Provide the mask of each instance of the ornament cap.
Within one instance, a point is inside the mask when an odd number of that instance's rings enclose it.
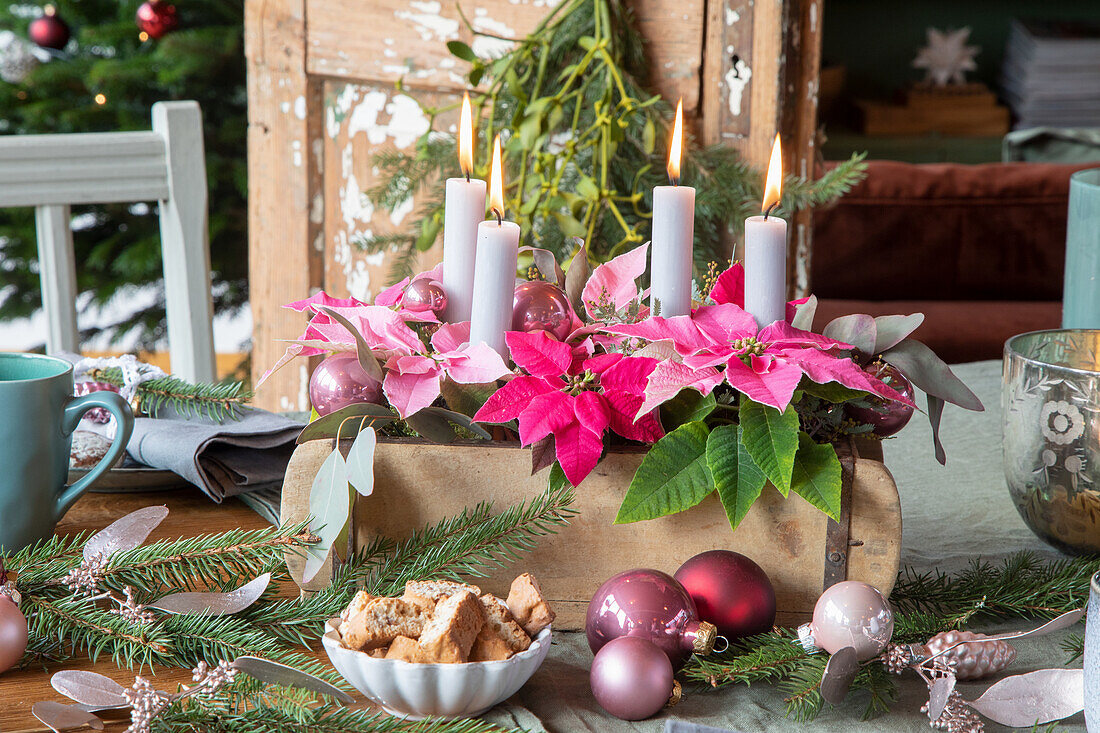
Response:
[[[693,652],[697,654],[704,655],[710,654],[714,648],[717,637],[717,628],[715,625],[705,621],[700,621],[697,628],[691,631],[690,626],[685,633],[685,638],[690,638]]]
[[[673,680],[673,684],[672,691],[665,706],[667,708],[673,707],[681,701],[682,697],[682,686],[680,682],[676,680]]]
[[[812,624],[807,623],[797,627],[797,641],[803,648],[807,654],[813,654],[817,653],[821,650],[816,644],[814,636]]]

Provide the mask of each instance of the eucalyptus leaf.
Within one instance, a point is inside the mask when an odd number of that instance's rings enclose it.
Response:
[[[353,442],[346,460],[348,482],[361,496],[368,496],[373,493],[374,483],[374,462],[377,439],[375,430],[368,427],[357,435]]]
[[[823,328],[822,335],[849,344],[865,354],[871,355],[877,353],[875,349],[877,329],[875,319],[865,314],[852,314],[836,318]]]
[[[766,477],[749,455],[740,438],[741,428],[735,425],[723,425],[712,430],[707,440],[706,457],[716,491],[726,513],[731,528],[735,530],[759,496],[767,482]]]
[[[949,672],[947,675],[935,679],[930,687],[929,692],[928,715],[930,720],[937,720],[943,712],[956,685],[957,681],[955,674]]]
[[[231,615],[247,609],[261,597],[270,583],[271,573],[265,573],[232,591],[224,592],[180,592],[167,595],[146,605],[173,614],[207,614],[216,616]]]
[[[707,442],[709,431],[703,422],[697,421],[683,425],[668,433],[656,442],[645,455],[629,486],[614,522],[618,524],[642,521],[680,512],[698,504],[713,490],[713,482],[706,458]]]
[[[875,317],[876,329],[876,341],[874,353],[879,354],[895,346],[914,332],[923,322],[925,317],[920,312],[908,315],[890,315]]]
[[[756,465],[762,470],[769,481],[786,497],[791,487],[795,455],[799,447],[799,416],[792,405],[782,414],[777,409],[743,398],[739,413],[739,422],[742,428],[739,438]]]
[[[686,423],[705,420],[716,408],[717,402],[713,394],[704,395],[696,390],[688,388],[682,390],[673,398],[663,403],[660,407],[661,425],[668,431]]]
[[[941,360],[931,349],[922,343],[913,339],[905,339],[882,354],[883,360],[901,370],[914,386],[931,395],[973,411],[984,411],[982,403],[964,383],[955,376],[946,363]]]
[[[242,672],[262,682],[303,689],[332,697],[344,704],[349,704],[354,701],[351,696],[323,679],[290,666],[254,656],[240,656],[233,662],[233,666]]]
[[[460,437],[453,427],[459,426],[473,433],[486,440],[491,440],[491,435],[480,426],[474,423],[470,417],[457,412],[434,406],[429,406],[418,411],[405,419],[406,424],[419,435],[430,441],[443,444],[450,443]]]
[[[531,475],[538,473],[541,470],[549,466],[554,465],[556,458],[555,443],[554,436],[551,434],[532,444],[531,449],[532,466]]]
[[[124,694],[126,688],[103,674],[82,670],[64,670],[54,674],[50,681],[52,687],[61,694],[77,702],[90,706],[107,706],[111,707],[129,705]]]
[[[791,321],[792,327],[811,332],[818,305],[818,300],[816,296],[811,294],[805,302],[795,307],[795,314]]]
[[[346,464],[340,450],[336,447],[322,463],[312,483],[309,496],[310,522],[310,531],[319,538],[318,543],[305,547],[305,560],[302,581],[309,582],[317,574],[348,521],[350,508]]]
[[[792,474],[791,489],[833,519],[839,521],[841,506],[842,478],[842,467],[832,444],[816,444],[805,432],[798,435],[798,450],[795,457]]]
[[[583,239],[573,238],[578,245],[578,250],[572,259],[565,277],[565,290],[575,312],[579,315],[585,314],[582,298],[582,293],[590,274],[586,244]]]
[[[354,338],[356,345],[357,360],[367,375],[379,383],[383,381],[384,375],[377,357],[366,342],[362,334],[348,319],[331,308],[322,306],[321,310],[347,330]]]
[[[554,254],[548,250],[540,248],[526,246],[519,249],[520,253],[530,252],[535,265],[545,279],[563,287],[565,282],[565,277],[560,267]]]
[[[127,514],[93,535],[85,544],[82,552],[84,560],[91,560],[98,557],[104,560],[119,552],[133,549],[139,547],[149,535],[170,513],[167,506],[160,505],[143,508]]]
[[[75,705],[65,705],[52,701],[41,701],[34,704],[31,710],[34,717],[56,732],[78,729],[86,725],[96,730],[104,730],[104,723],[99,718]]]
[[[978,699],[968,703],[972,708],[995,722],[1011,727],[1030,727],[1055,721],[1074,715],[1084,709],[1085,698],[1084,683],[1084,669],[1043,669],[1025,674],[1007,677],[992,685]]]
[[[837,706],[843,702],[860,668],[859,660],[855,649],[849,645],[838,650],[830,656],[822,675],[819,690],[823,698],[828,702]]]
[[[930,394],[926,394],[927,406],[927,413],[931,429],[933,440],[935,458],[942,465],[946,465],[946,452],[939,436],[941,419],[945,404],[943,400]]]
[[[393,412],[386,406],[370,403],[356,403],[345,407],[317,419],[305,426],[295,442],[299,444],[315,440],[331,440],[336,438],[339,431],[341,438],[351,437],[359,430],[368,427],[381,427],[392,423],[395,419]],[[342,424],[344,430],[339,430]]]

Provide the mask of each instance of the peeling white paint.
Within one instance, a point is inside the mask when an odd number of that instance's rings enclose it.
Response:
[[[311,144],[313,155],[314,164],[318,172],[323,174],[324,170],[324,154],[323,141],[319,138],[315,138]]]
[[[410,196],[397,205],[390,214],[390,219],[394,226],[400,226],[407,215],[413,211],[414,204],[413,198]]]
[[[303,95],[299,95],[294,102],[294,115],[300,120],[305,120],[307,110],[305,97]]]
[[[289,113],[290,109],[290,102],[285,101],[280,104],[280,111],[284,114]]]
[[[324,236],[323,232],[319,232],[314,239],[313,245],[314,249],[318,252],[324,252]]]
[[[736,65],[727,70],[724,79],[728,89],[728,104],[731,115],[736,116],[741,115],[743,93],[751,78],[752,74],[751,68],[745,63],[743,59],[739,59]]]
[[[402,65],[390,64],[382,65],[382,72],[389,74],[394,74],[400,76],[407,74],[412,70],[410,66],[406,64]]]
[[[818,6],[816,2],[811,4],[809,9],[810,29],[811,33],[816,32],[818,19]]]
[[[387,58],[394,58],[398,55],[393,49],[387,48],[383,48],[383,56]]]
[[[319,224],[323,223],[324,219],[324,201],[323,194],[318,193],[313,196],[310,212],[310,220],[312,223]]]
[[[730,8],[726,8],[725,13],[725,21],[727,26],[732,26],[740,20],[740,16],[739,12]]]
[[[459,26],[459,21],[455,19],[445,18],[440,15],[442,7],[440,2],[433,0],[424,1],[418,0],[413,0],[408,4],[412,11],[398,10],[393,13],[398,19],[410,22],[423,40],[449,40],[457,37]]]
[[[450,69],[456,67],[456,60],[451,57],[447,57],[440,60],[439,64],[439,68],[446,69]]]
[[[292,162],[295,167],[301,167],[303,162],[302,148],[302,144],[300,140],[293,140],[291,144],[292,152]]]
[[[505,23],[487,16],[487,11],[483,8],[476,8],[472,25],[476,31],[507,37],[516,37],[516,31]],[[514,47],[514,42],[482,36],[475,36],[472,47],[475,54],[483,58],[497,58],[507,52]]]
[[[376,90],[371,90],[363,98],[350,112],[347,124],[347,136],[350,141],[360,132],[366,133],[370,144],[379,145],[385,142],[385,131],[378,123],[378,116],[385,107],[387,99],[386,93]]]
[[[386,111],[392,116],[385,132],[394,138],[394,144],[399,148],[405,148],[412,144],[422,135],[430,129],[430,122],[417,101],[407,95],[399,94],[386,106]]]

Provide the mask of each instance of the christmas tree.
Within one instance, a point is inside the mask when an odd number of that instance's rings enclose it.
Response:
[[[242,3],[217,0],[185,0],[176,9],[177,26],[158,39],[140,30],[135,19],[142,0],[56,0],[56,16],[71,28],[71,38],[60,51],[48,53],[29,41],[29,25],[46,12],[46,7],[30,3],[0,4],[0,134],[62,133],[150,129],[152,104],[164,100],[197,100],[203,111],[209,198],[209,224],[215,312],[232,312],[247,300],[246,126],[247,122]],[[143,289],[157,293],[154,300],[105,328],[114,338],[133,332],[146,349],[165,334],[160,241],[156,206],[152,203],[74,207],[73,216],[80,308],[100,307],[116,295]],[[0,210],[0,261],[4,287],[0,289],[0,321],[31,315],[41,305],[33,211],[29,209]],[[154,9],[167,12],[167,2]]]

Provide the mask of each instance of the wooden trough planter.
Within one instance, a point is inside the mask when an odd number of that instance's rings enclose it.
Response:
[[[617,572],[647,566],[672,573],[689,557],[710,549],[730,549],[745,554],[762,566],[776,587],[779,625],[795,625],[808,619],[823,588],[846,579],[866,581],[888,594],[898,573],[902,525],[899,496],[893,478],[883,463],[880,443],[860,442],[837,447],[844,471],[841,522],[834,522],[793,492],[786,499],[769,485],[735,532],[731,530],[721,504],[713,494],[696,507],[678,514],[635,524],[613,525],[620,502],[645,452],[638,450],[609,452],[575,493],[577,516],[556,534],[542,538],[534,550],[512,566],[479,583],[485,590],[504,595],[517,572],[535,573],[557,612],[556,629],[582,630],[588,601],[602,583]],[[375,487],[372,496],[358,498],[354,520],[356,546],[362,547],[379,535],[401,540],[415,530],[461,512],[466,507],[488,499],[499,509],[544,492],[549,468],[530,476],[531,454],[514,443],[439,445],[411,439],[379,440],[375,458]],[[332,448],[332,441],[320,440],[298,446],[289,464],[282,497],[282,521],[302,521],[308,516],[309,490],[315,474]],[[332,577],[329,563],[305,589],[321,587]]]

